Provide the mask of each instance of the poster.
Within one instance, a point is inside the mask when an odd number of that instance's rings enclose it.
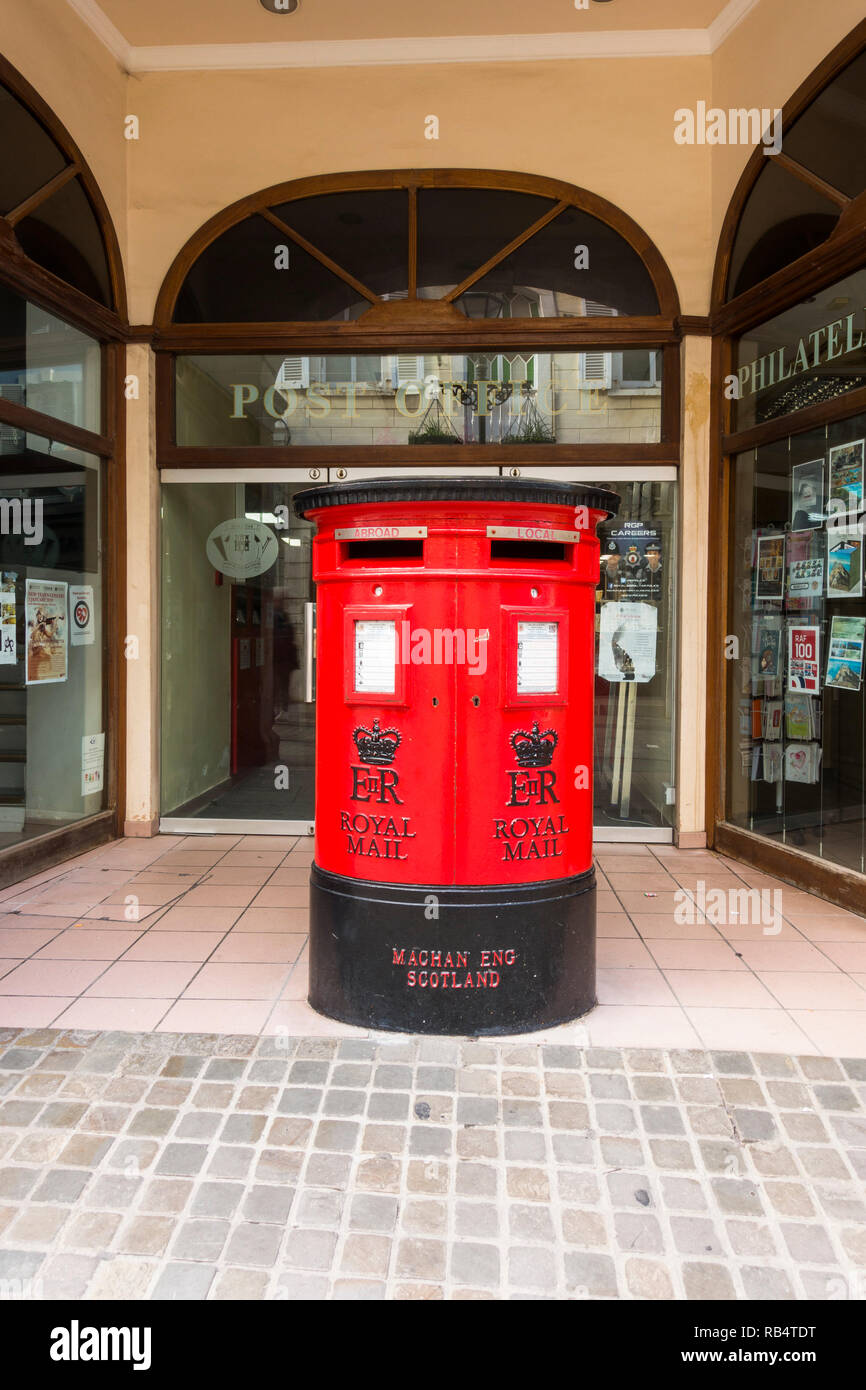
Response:
[[[833,617],[829,642],[825,687],[859,692],[862,679],[864,636],[866,632],[866,618]]]
[[[779,617],[771,615],[766,619],[758,619],[756,623],[756,631],[754,652],[755,664],[755,677],[759,680],[775,680],[780,674],[781,648],[781,621]]]
[[[655,676],[658,610],[649,603],[639,602],[607,602],[601,608],[599,643],[598,675],[611,682],[633,681],[637,683],[647,683]]]
[[[239,669],[243,671],[251,668],[251,639],[240,639],[239,644]]]
[[[827,584],[827,598],[848,598],[861,597],[863,592],[862,532],[828,527]]]
[[[849,512],[858,513],[863,507],[864,439],[831,448],[829,452],[829,497],[841,500]]]
[[[72,646],[93,644],[95,640],[93,590],[92,586],[70,585],[69,592],[71,642]]]
[[[820,689],[820,627],[811,625],[805,626],[792,625],[788,630],[788,690],[816,694]]]
[[[661,601],[663,577],[661,532],[638,521],[625,523],[620,527],[608,533],[607,538],[602,540],[601,559],[601,578],[605,600],[628,601]]]
[[[255,638],[255,665],[257,668],[263,666],[265,662],[264,645],[264,638]]]
[[[26,636],[26,685],[54,683],[66,681],[68,675],[67,586],[65,582],[34,580],[28,578],[26,582],[25,601]]]
[[[17,615],[16,586],[17,576],[15,572],[5,571],[0,580],[0,664],[8,665],[17,663],[16,623]]]
[[[105,732],[82,737],[82,771],[81,794],[85,796],[98,791],[102,791],[103,786]]]
[[[757,580],[756,599],[761,600],[781,600],[783,596],[784,574],[784,557],[785,539],[784,534],[759,537],[757,544]]]
[[[789,604],[796,608],[809,607],[809,601],[821,597],[823,593],[824,571],[823,553],[814,557],[811,552],[816,532],[812,530],[789,533],[786,546],[787,584],[787,595]],[[818,532],[818,540],[822,541],[824,533]]]
[[[791,516],[792,529],[796,531],[805,528],[822,526],[824,519],[824,459],[820,458],[792,466]]]

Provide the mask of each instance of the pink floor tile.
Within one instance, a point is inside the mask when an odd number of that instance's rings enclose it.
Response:
[[[3,979],[3,991],[5,995],[17,994],[30,995],[62,995],[75,996],[83,992],[106,968],[105,962],[73,960],[41,960],[26,961]]]
[[[602,969],[597,971],[598,1002],[603,1005],[639,1005],[643,1006],[676,1005],[676,997],[659,971],[651,969]]]
[[[269,886],[259,891],[251,905],[257,908],[309,908],[309,888],[305,885],[291,886],[287,885]]]
[[[831,904],[821,904],[825,911],[806,910],[799,908],[789,908],[786,904],[782,911],[786,920],[799,927],[806,927],[814,919],[829,920],[836,919],[842,924],[854,927],[859,926],[862,933],[866,934],[866,923],[861,917],[842,911],[833,911]]]
[[[102,930],[72,927],[62,932],[37,952],[34,959],[111,961],[121,956],[136,939],[139,934],[136,930]]]
[[[100,998],[89,996],[74,1001],[54,1022],[58,1027],[88,1030],[150,1031],[156,1027],[162,1017],[174,1002],[173,998],[157,999]]]
[[[201,881],[203,886],[220,885],[239,885],[261,887],[271,878],[272,870],[268,868],[224,868],[219,865],[204,874]]]
[[[309,885],[310,874],[308,865],[290,867],[284,866],[271,873],[267,881],[267,887]]]
[[[279,964],[231,964],[207,964],[202,967],[184,994],[186,999],[258,1000],[276,999],[288,975],[288,966]]]
[[[208,832],[198,834],[189,834],[177,840],[175,848],[194,851],[203,850],[224,852],[238,846],[242,838],[239,834],[212,834]]]
[[[10,958],[4,958],[0,960],[0,978],[8,974],[18,966],[24,962],[20,959]]]
[[[257,894],[257,887],[253,885],[212,884],[208,883],[196,886],[189,891],[184,900],[184,905],[190,907],[235,907],[242,908],[248,906]]]
[[[635,929],[627,915],[623,913],[611,913],[598,914],[597,923],[597,934],[599,938],[610,937],[627,937],[634,938],[637,934]]]
[[[283,861],[285,853],[278,851],[254,851],[250,850],[242,851],[234,850],[222,860],[222,867],[230,868],[237,867],[268,867],[277,868]]]
[[[147,923],[156,918],[163,910],[163,905],[148,905],[140,901],[131,901],[122,905],[111,905],[103,903],[84,914],[84,920],[90,922]],[[137,895],[129,894],[130,898],[134,899]]]
[[[135,897],[142,906],[163,906],[168,904],[187,890],[183,884],[156,884],[127,881],[121,891],[114,891],[101,906],[127,905],[128,899]]]
[[[236,924],[235,931],[307,933],[309,927],[309,911],[301,908],[258,908],[252,907],[243,912]]]
[[[821,946],[822,951],[833,962],[842,969],[850,973],[858,972],[866,972],[866,942],[853,943],[825,942]]]
[[[719,942],[720,938],[717,931],[701,919],[694,922],[677,922],[672,914],[630,914],[630,918],[639,934],[647,940],[654,939],[687,940]]]
[[[240,851],[249,852],[278,851],[286,853],[302,844],[307,844],[307,837],[301,837],[294,835],[245,835],[240,840],[236,847]]]
[[[626,890],[617,890],[617,894],[624,910],[632,914],[661,914],[670,915],[674,913],[677,907],[688,901],[682,894],[669,891],[648,890],[639,892]]]
[[[12,996],[0,995],[0,1026],[9,1027],[51,1027],[67,1006],[74,1002],[71,998],[56,997]]]
[[[817,915],[811,915],[802,919],[798,927],[799,932],[807,939],[816,942],[842,942],[861,943],[866,942],[866,926],[860,918],[832,917],[825,917]]]
[[[221,851],[176,851],[166,856],[162,862],[165,867],[173,870],[182,868],[205,870],[212,867],[222,859],[223,855]]]
[[[226,932],[234,924],[241,912],[239,907],[187,907],[185,902],[170,909],[153,924],[152,931],[212,931]]]
[[[654,962],[645,945],[638,940],[604,938],[598,941],[597,952],[598,967],[606,967],[615,969],[630,968],[652,969]]]
[[[212,958],[212,963],[257,963],[290,964],[296,961],[307,937],[301,934],[274,932],[259,933],[248,931],[240,932],[233,930],[216,949]]]
[[[814,1053],[815,1048],[807,1035],[783,1009],[762,1009],[699,1007],[685,1006],[685,1012],[699,1035],[703,1046],[715,1050],[786,1052],[797,1055]],[[853,1013],[844,1016],[854,1018]]]
[[[740,1009],[765,1009],[780,1008],[778,1002],[763,984],[748,971],[741,972],[725,970],[665,970],[665,975],[677,999],[683,1006]]]
[[[866,1010],[866,989],[860,987],[856,980],[840,972],[836,974],[825,972],[764,972],[759,975],[764,984],[786,1009],[808,1010],[817,1009]]]
[[[63,931],[63,924],[58,922],[57,931],[51,931],[43,929],[33,930],[24,930],[12,928],[0,928],[0,956],[14,956],[29,957]]]
[[[93,905],[91,901],[82,902],[70,895],[69,899],[58,902],[47,902],[41,899],[30,904],[23,904],[20,910],[20,916],[38,916],[71,920],[87,915]]]
[[[699,1037],[693,1025],[679,1007],[649,1006],[621,1006],[601,1004],[583,1021],[591,1046],[694,1048],[700,1045]]]
[[[844,1010],[825,1010],[803,1011],[793,1010],[791,1016],[815,1046],[826,1055],[860,1058],[866,1057],[866,1010],[859,1012]]]
[[[842,962],[828,956],[834,945],[829,943],[826,955],[807,942],[802,941],[796,942],[773,938],[761,940],[738,942],[737,948],[750,968],[757,971],[809,971],[834,971]],[[835,946],[836,950],[845,948]]]
[[[86,992],[86,997],[133,998],[149,998],[153,999],[176,998],[181,994],[200,967],[198,963],[135,962],[123,961],[110,966],[105,972]]]
[[[157,1031],[182,1032],[230,1033],[237,1035],[258,1035],[262,1030],[272,1007],[271,1002],[255,1002],[228,1000],[201,1000],[183,999],[174,1004],[159,1025]]]
[[[368,1036],[368,1030],[358,1028],[326,1017],[316,1012],[304,1001],[282,1001],[273,1008],[262,1030],[264,1036],[317,1036],[362,1037]]]
[[[761,942],[767,940],[797,942],[802,943],[804,939],[801,932],[784,920],[780,923],[772,923],[772,935],[768,935],[768,928],[762,923],[739,922],[719,923],[717,929],[721,935],[732,942],[751,941]]]
[[[748,968],[726,941],[717,940],[651,940],[646,944],[654,960],[661,968],[681,970],[706,970],[743,971]]]
[[[208,958],[223,938],[223,933],[199,931],[185,932],[162,931],[145,933],[122,955],[125,961],[143,962],[147,961],[170,962],[201,962]]]
[[[631,872],[620,869],[613,870],[609,869],[605,875],[614,890],[623,890],[633,892],[641,892],[645,890],[654,890],[675,891],[677,886],[669,874],[657,871],[647,870]]]
[[[282,1000],[306,1000],[309,992],[309,979],[307,966],[299,963],[292,972],[280,996]]]

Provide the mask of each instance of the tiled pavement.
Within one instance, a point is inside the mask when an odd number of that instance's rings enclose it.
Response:
[[[0,1296],[45,1299],[736,1299],[866,1298],[866,1061],[687,1050],[586,1048],[553,1043],[402,1038],[303,1038],[4,1029],[0,1042]]]
[[[246,1035],[364,1037],[364,1032],[321,1018],[307,1006],[307,884],[312,842],[288,837],[210,835],[118,841],[0,892],[0,1026],[242,1033]],[[799,1055],[866,1056],[866,920],[715,854],[663,846],[597,845],[599,928],[599,1007],[582,1022],[532,1037],[576,1045],[685,1048],[745,1048]],[[710,921],[697,907],[690,922],[677,921],[675,893],[704,882],[706,892],[757,888],[782,893],[779,923]]]

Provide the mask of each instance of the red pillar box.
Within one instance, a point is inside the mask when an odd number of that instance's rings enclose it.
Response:
[[[620,499],[610,492],[543,478],[375,479],[306,489],[295,497],[296,512],[318,524],[312,556],[318,601],[317,735],[315,860],[311,874],[310,1003],[325,1015],[363,1026],[434,1033],[487,1034],[529,1031],[575,1018],[595,1005],[595,885],[592,861],[594,595],[599,573],[598,521],[614,515]]]

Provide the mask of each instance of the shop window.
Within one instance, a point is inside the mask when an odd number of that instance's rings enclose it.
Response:
[[[866,635],[863,559],[864,460],[866,417],[862,416],[792,436],[737,456],[733,465],[731,510],[732,576],[728,632],[735,641],[728,667],[727,821],[735,826],[810,853],[841,867],[864,872],[866,805],[866,698],[863,684]]]
[[[826,87],[784,136],[784,151],[791,157],[851,198],[858,196],[866,187],[866,52],[846,67],[835,80]]]
[[[0,376],[0,400],[10,400],[70,424],[99,433],[101,425],[101,354],[98,342],[50,312],[25,300],[10,289],[0,285],[0,331],[5,347]]]
[[[662,395],[655,352],[523,352],[487,349],[458,353],[438,351],[388,355],[298,356],[287,358],[277,354],[179,355],[176,360],[175,423],[178,445],[222,448],[355,445],[370,446],[481,443],[532,445],[589,442],[657,443],[660,439]],[[636,390],[647,394],[637,410],[628,396]],[[636,385],[615,372],[636,372]]]
[[[473,319],[584,316],[591,301],[619,315],[657,315],[661,309],[652,274],[623,234],[599,218],[553,197],[501,188],[421,187],[412,195],[408,186],[322,194],[262,207],[222,233],[201,252],[188,272],[172,311],[175,323],[353,320],[384,301],[409,298],[452,301],[457,311]],[[487,271],[457,295],[456,291],[487,265]],[[526,237],[509,256],[502,254],[520,236]],[[410,195],[415,197],[415,216],[410,216]],[[415,283],[410,283],[411,266],[416,265]],[[555,217],[537,225],[558,208]]]
[[[733,297],[746,291],[824,242],[834,229],[840,213],[838,205],[779,166],[767,157],[762,171],[745,205],[732,251],[729,279],[729,296]]]
[[[7,215],[61,172],[67,164],[67,160],[52,138],[33,114],[4,87],[0,85],[0,150],[5,151],[5,158],[0,158],[0,213]]]
[[[102,673],[104,643],[101,544],[101,464],[96,457],[28,433],[0,446],[2,526],[0,530],[0,847],[6,848],[96,814],[105,806],[105,732]]]

